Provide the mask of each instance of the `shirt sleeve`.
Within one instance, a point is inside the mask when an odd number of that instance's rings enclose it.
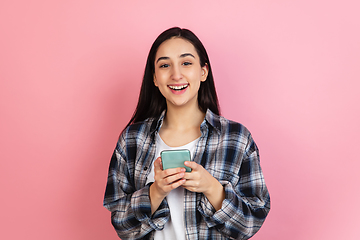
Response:
[[[140,189],[135,189],[134,178],[129,169],[129,166],[126,161],[126,156],[121,146],[122,144],[120,139],[112,156],[109,168],[108,178],[103,205],[111,212],[111,221],[118,235],[122,239],[142,239],[154,230],[161,230],[170,217],[169,208],[165,198],[155,213],[151,217],[151,207],[149,195],[149,188],[151,183]]]
[[[250,134],[244,153],[239,156],[241,159],[236,163],[241,163],[239,174],[239,180],[235,186],[227,180],[218,179],[225,189],[225,198],[220,209],[216,211],[207,198],[203,195],[197,209],[202,215],[206,223],[209,228],[214,227],[224,236],[231,239],[248,239],[254,235],[261,227],[270,209],[270,197],[264,179],[262,171],[260,166],[258,149]]]

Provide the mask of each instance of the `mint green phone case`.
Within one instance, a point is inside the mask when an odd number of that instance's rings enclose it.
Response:
[[[161,152],[161,158],[162,162],[163,170],[167,169],[172,168],[184,167],[186,170],[186,172],[191,172],[191,168],[188,167],[184,165],[184,162],[187,161],[191,161],[190,151],[188,150],[165,150]]]

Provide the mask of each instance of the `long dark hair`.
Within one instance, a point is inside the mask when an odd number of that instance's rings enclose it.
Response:
[[[210,62],[206,50],[201,42],[194,33],[187,29],[182,29],[178,27],[173,27],[160,34],[154,42],[149,52],[145,69],[137,106],[132,117],[127,125],[128,126],[133,123],[139,122],[152,117],[158,117],[166,107],[166,101],[165,99],[159,90],[154,84],[153,79],[153,75],[155,71],[155,57],[159,46],[165,41],[171,38],[176,37],[182,38],[190,42],[195,48],[200,58],[200,63],[201,67],[208,66],[208,75],[206,81],[202,82],[201,83],[198,94],[198,102],[200,110],[204,112],[209,109],[214,113],[218,115],[220,114],[218,101],[213,78]]]

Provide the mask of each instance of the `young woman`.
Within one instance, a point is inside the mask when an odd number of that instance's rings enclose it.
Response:
[[[259,162],[258,149],[247,129],[242,125],[219,116],[219,108],[210,63],[205,49],[200,41],[191,31],[175,27],[167,30],[160,34],[151,47],[148,57],[137,107],[133,116],[119,138],[110,163],[108,179],[103,205],[111,212],[112,223],[121,239],[248,239],[258,231],[270,210],[270,199]],[[186,161],[185,165],[191,168],[192,172],[186,172],[184,167],[163,170],[159,152],[171,149],[189,149],[191,153],[191,161]]]

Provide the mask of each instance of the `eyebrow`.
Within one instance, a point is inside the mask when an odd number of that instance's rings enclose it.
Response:
[[[180,58],[184,58],[185,57],[190,56],[194,58],[196,57],[192,54],[190,53],[183,53],[185,54],[181,54],[180,57]],[[171,58],[168,57],[159,57],[156,62],[157,63],[161,60],[167,60]]]

